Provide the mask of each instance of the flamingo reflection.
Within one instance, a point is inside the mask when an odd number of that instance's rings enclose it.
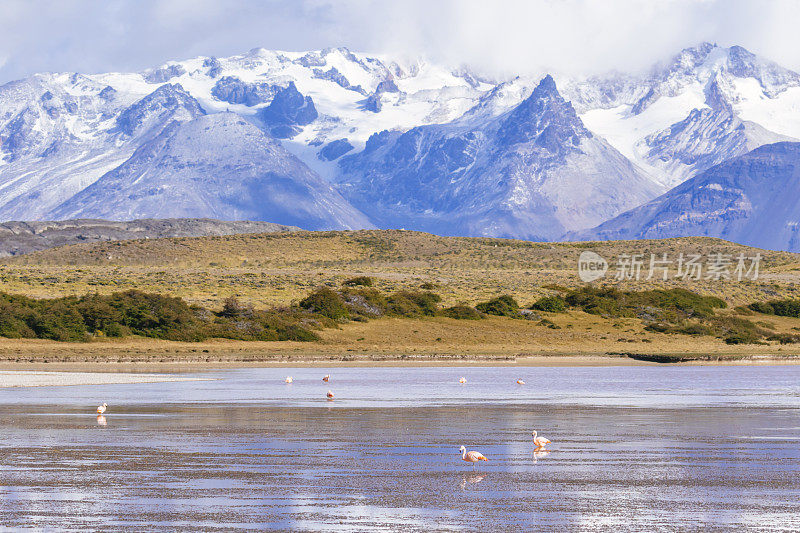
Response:
[[[486,476],[486,474],[472,474],[463,477],[461,484],[461,489],[465,491],[467,484],[476,484],[481,482]]]
[[[545,449],[540,449],[533,452],[533,463],[537,463],[539,459],[542,459],[546,457],[550,454],[550,451]]]
[[[99,414],[96,419],[97,425],[101,426],[105,426],[107,425],[107,421],[105,416],[101,414]]]

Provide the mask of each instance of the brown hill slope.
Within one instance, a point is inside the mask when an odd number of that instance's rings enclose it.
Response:
[[[544,243],[488,238],[441,237],[423,233],[394,230],[344,232],[302,232],[140,240],[72,245],[4,260],[0,265],[0,290],[42,297],[95,291],[105,293],[128,288],[171,293],[205,305],[220,305],[221,300],[231,295],[257,305],[285,304],[305,294],[309,289],[323,284],[337,285],[347,278],[364,273],[376,277],[378,288],[389,290],[433,285],[447,303],[466,302],[472,304],[503,292],[512,294],[525,303],[549,292],[547,285],[575,286],[581,284],[577,274],[577,261],[581,251],[592,250],[606,258],[612,267],[607,277],[599,282],[630,288],[683,286],[702,293],[718,295],[735,304],[776,297],[799,297],[800,255],[752,249],[717,239],[698,238],[582,243]],[[759,252],[763,256],[759,280],[686,280],[661,278],[619,281],[613,278],[616,261],[622,254],[642,254],[647,264],[651,253],[677,260],[679,254],[700,254],[704,259],[715,253],[752,256]]]

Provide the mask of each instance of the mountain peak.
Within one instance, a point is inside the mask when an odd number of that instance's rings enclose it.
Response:
[[[121,131],[132,136],[144,132],[154,126],[162,126],[167,122],[167,117],[171,116],[182,121],[189,120],[207,114],[200,104],[179,84],[168,84],[160,86],[151,93],[121,112],[117,119],[117,124]]]
[[[532,96],[537,94],[541,95],[544,94],[557,94],[559,95],[555,80],[553,78],[550,74],[548,74],[542,78],[537,87],[536,87]]]
[[[567,150],[580,144],[580,139],[593,136],[585,127],[570,103],[561,96],[552,77],[548,74],[539,83],[532,93],[508,114],[499,130],[498,135],[506,145],[533,141],[554,153],[563,154]]]

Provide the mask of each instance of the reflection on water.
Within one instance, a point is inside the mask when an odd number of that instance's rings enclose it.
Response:
[[[536,387],[517,387],[521,369],[292,369],[293,386],[283,383],[288,370],[243,370],[213,374],[219,381],[203,382],[0,390],[0,525],[61,530],[210,530],[230,528],[324,530],[447,530],[526,529],[598,531],[620,528],[697,530],[713,524],[721,529],[800,530],[800,367],[687,369],[633,367],[589,369],[527,369],[524,378]],[[457,451],[462,444],[490,458],[475,473]],[[547,450],[535,451],[530,432],[536,427],[552,441]],[[101,421],[93,411],[98,402],[114,398],[114,408]],[[328,387],[336,393],[336,402],[325,401]],[[457,384],[460,375],[468,377],[468,384]],[[319,378],[330,373],[330,384]]]
[[[472,474],[470,475],[466,475],[462,478],[461,487],[462,490],[466,490],[468,484],[475,484],[479,483],[485,479],[486,474]]]
[[[550,454],[550,450],[534,450],[533,455],[533,463],[537,463],[539,459],[542,459],[546,457]]]

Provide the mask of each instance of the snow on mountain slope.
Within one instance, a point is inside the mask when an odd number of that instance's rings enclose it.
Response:
[[[596,240],[643,239],[688,236],[711,236],[762,248],[800,252],[800,164],[800,143],[784,142],[762,146],[746,154],[713,167],[644,205],[626,212],[590,230],[568,234],[568,240]]]
[[[733,157],[762,144],[800,138],[800,75],[737,46],[726,48],[704,42],[699,46],[683,50],[668,63],[656,66],[645,76],[615,75],[568,82],[564,91],[580,111],[580,116],[590,130],[604,137],[617,149],[639,165],[657,181],[668,186],[673,186],[716,163]],[[752,128],[739,130],[740,142],[734,142],[715,126],[737,128],[742,122],[754,124]],[[680,147],[678,157],[670,153],[666,146]],[[653,148],[654,139],[665,145]],[[691,127],[687,124],[700,120]]]
[[[347,198],[371,217],[379,226],[400,227],[450,234],[516,237],[545,240],[556,238],[567,229],[584,228],[653,197],[661,191],[603,140],[592,135],[579,120],[570,104],[561,97],[552,78],[547,75],[527,99],[511,109],[487,120],[476,120],[493,101],[484,99],[473,111],[448,124],[417,127],[403,133],[386,131],[371,137],[364,152],[342,158],[343,180],[341,189]]]
[[[363,214],[354,209],[330,186],[261,130],[232,112],[198,116],[187,122],[172,122],[159,135],[145,143],[124,163],[45,215],[51,219],[100,218],[111,220],[129,220],[145,218],[197,218],[202,216],[224,220],[278,220],[309,229],[366,228],[373,227]]]
[[[372,133],[385,129],[403,128],[455,118],[475,103],[491,85],[477,81],[467,72],[455,75],[446,69],[425,63],[402,66],[395,62],[351,53],[345,49],[331,49],[318,52],[290,53],[256,50],[244,55],[219,59],[202,57],[166,65],[140,73],[74,74],[43,74],[0,86],[0,219],[38,220],[130,158],[140,146],[159,135],[172,122],[185,122],[207,113],[232,111],[258,125],[265,124],[261,114],[271,105],[273,99],[291,86],[299,88],[304,99],[312,103],[318,114],[300,124],[283,146],[330,180],[337,167],[330,157],[320,157],[320,152],[329,141],[342,140],[359,150]],[[363,109],[368,96],[382,103],[379,113]]]
[[[284,52],[259,49],[228,58],[199,57],[170,63],[138,73],[42,74],[0,86],[0,219],[36,220],[55,216],[134,216],[155,210],[151,216],[174,216],[162,211],[167,200],[180,212],[197,216],[259,214],[257,207],[241,199],[230,203],[223,187],[238,191],[234,176],[255,176],[241,161],[245,155],[269,169],[269,161],[235,143],[219,142],[217,131],[228,128],[204,116],[236,115],[249,126],[281,141],[260,140],[279,166],[297,168],[302,182],[323,191],[301,205],[331,205],[319,219],[310,215],[311,208],[300,208],[300,216],[316,227],[358,227],[368,223],[354,206],[343,204],[325,187],[341,187],[379,223],[410,227],[408,216],[430,230],[552,239],[567,230],[590,226],[711,167],[763,144],[800,138],[800,75],[737,47],[725,48],[705,43],[685,50],[644,75],[618,74],[581,79],[558,79],[561,92],[578,113],[574,119],[562,109],[548,115],[576,134],[551,140],[552,129],[539,130],[541,115],[522,112],[539,80],[524,76],[492,81],[464,68],[456,70],[424,61],[406,62],[334,48],[308,52]],[[198,151],[221,150],[218,159],[234,165],[234,170],[216,168],[211,160],[194,166],[188,153],[179,152],[186,169],[173,168],[164,154],[178,151],[178,137]],[[216,201],[186,185],[209,181],[220,196]],[[182,126],[209,121],[210,130],[192,130],[191,142]],[[288,190],[270,189],[276,198],[293,194],[295,182],[281,181]],[[504,133],[513,130],[536,137],[513,143]],[[170,195],[167,177],[172,176],[185,200]],[[100,191],[112,198],[116,215],[103,205]],[[135,195],[126,199],[116,194],[111,182]],[[164,166],[147,166],[144,152],[160,160]],[[294,218],[271,221],[294,224]],[[210,172],[222,172],[217,182]]]

